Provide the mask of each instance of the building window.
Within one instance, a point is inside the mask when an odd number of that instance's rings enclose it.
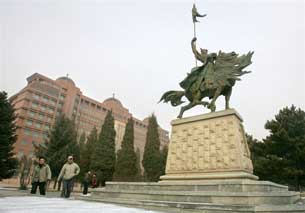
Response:
[[[36,108],[37,106],[38,108],[38,104],[36,102],[32,102],[32,106]]]
[[[52,113],[54,112],[54,109],[53,108],[49,108],[49,112]]]
[[[48,134],[49,133],[45,132],[43,134],[42,132],[42,136],[45,138],[48,138]]]
[[[45,130],[49,130],[50,128],[50,126],[49,125],[45,125]]]
[[[51,105],[55,105],[56,103],[56,102],[53,98],[51,101]]]
[[[41,119],[41,121],[44,117],[45,116],[41,113],[39,113],[39,119]]]
[[[41,108],[44,112],[46,109],[46,107],[45,106],[41,106]]]
[[[19,151],[18,154],[18,158],[21,158],[24,154],[24,152],[23,151]]]
[[[32,117],[36,116],[35,115],[35,112],[31,111],[29,111],[28,114]]]
[[[26,124],[31,126],[33,123],[31,120],[27,120],[26,123]]]
[[[26,140],[22,140],[21,143],[22,145],[26,145],[27,143],[27,141]]]
[[[41,124],[40,123],[36,123],[36,128],[41,128]]]
[[[60,100],[64,100],[65,98],[65,96],[64,95],[60,95]]]
[[[40,96],[36,94],[33,94],[34,98],[34,99],[39,100]]]
[[[40,133],[33,131],[33,136],[35,137],[39,137],[40,135]]]
[[[28,129],[24,129],[24,131],[25,135],[31,136],[29,135],[31,135],[31,131]]]
[[[45,96],[44,95],[43,100],[44,102],[48,102],[49,98]]]

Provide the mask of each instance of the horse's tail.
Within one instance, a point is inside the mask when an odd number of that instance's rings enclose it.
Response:
[[[172,106],[177,106],[185,102],[180,100],[182,99],[181,98],[185,95],[185,92],[183,91],[167,91],[169,92],[165,92],[162,96],[158,103],[162,102],[160,101],[166,102],[164,103],[170,102]]]

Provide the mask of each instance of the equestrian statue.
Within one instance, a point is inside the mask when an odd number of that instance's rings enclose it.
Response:
[[[244,71],[244,69],[252,63],[251,59],[254,52],[249,52],[246,54],[240,56],[234,52],[227,53],[220,51],[217,53],[208,53],[208,50],[204,49],[197,51],[196,44],[197,39],[195,36],[195,27],[194,29],[194,37],[191,42],[192,51],[196,59],[196,65],[180,84],[184,91],[168,91],[163,94],[159,102],[163,101],[165,103],[169,102],[175,107],[183,103],[182,98],[184,95],[189,102],[187,105],[181,107],[181,109],[178,118],[182,118],[184,112],[189,109],[197,105],[202,105],[208,108],[213,112],[216,110],[216,100],[221,95],[225,96],[225,108],[230,109],[229,102],[233,87],[236,81],[240,80],[240,77],[245,74],[250,73],[250,71]],[[207,97],[212,100],[209,102],[202,100]],[[201,62],[202,66],[197,66],[197,60]],[[193,16],[194,28],[195,26],[195,21]]]

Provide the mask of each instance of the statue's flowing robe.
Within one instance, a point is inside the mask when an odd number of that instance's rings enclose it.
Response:
[[[204,91],[204,82],[207,77],[213,82],[214,82],[216,87],[216,81],[222,81],[222,85],[232,86],[230,79],[239,80],[238,77],[248,72],[242,72],[242,69],[250,64],[251,64],[251,57],[253,53],[250,52],[246,55],[238,56],[235,52],[225,53],[220,51],[218,54],[214,63],[209,61],[205,64],[201,66],[194,67],[184,80],[180,82],[180,86],[186,91],[194,92],[200,90]]]

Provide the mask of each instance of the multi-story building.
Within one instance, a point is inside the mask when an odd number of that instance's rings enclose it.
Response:
[[[109,98],[102,102],[97,101],[83,95],[81,91],[69,77],[61,77],[55,80],[49,78],[40,74],[36,73],[27,78],[27,86],[15,95],[10,98],[18,116],[16,122],[19,127],[17,131],[18,139],[15,145],[15,152],[19,157],[23,155],[33,155],[33,142],[39,144],[44,142],[47,137],[49,131],[54,123],[56,118],[60,113],[64,113],[68,117],[75,121],[76,128],[79,136],[84,133],[88,136],[92,129],[96,127],[99,132],[107,112],[111,110],[115,119],[116,141],[116,150],[120,149],[125,130],[125,126],[129,118],[133,118],[134,122],[134,138],[135,150],[140,149],[141,161],[143,155],[146,137],[147,127],[147,119],[140,120],[132,116],[128,109],[125,108],[119,100],[114,97]],[[161,146],[167,145],[169,142],[168,132],[159,127],[159,134]]]

